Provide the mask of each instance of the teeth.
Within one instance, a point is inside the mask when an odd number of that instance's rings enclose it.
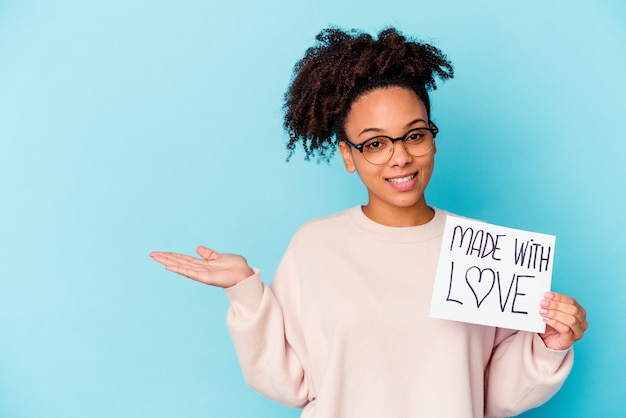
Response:
[[[417,174],[413,174],[402,178],[392,178],[388,179],[389,182],[396,183],[401,183],[409,181],[413,179],[416,175]]]

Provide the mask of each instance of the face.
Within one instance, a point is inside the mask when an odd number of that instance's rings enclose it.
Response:
[[[407,153],[400,140],[394,143],[394,153],[386,164],[375,165],[368,162],[359,151],[342,142],[338,145],[348,172],[357,172],[367,189],[369,201],[364,211],[368,217],[381,224],[393,226],[402,226],[419,225],[432,219],[432,211],[428,208],[424,196],[424,192],[432,174],[434,163],[435,146],[427,155],[415,157]],[[346,119],[344,129],[347,139],[355,145],[375,136],[382,135],[394,138],[401,137],[411,129],[429,126],[429,120],[425,106],[413,91],[398,87],[376,89],[360,97],[352,104]]]

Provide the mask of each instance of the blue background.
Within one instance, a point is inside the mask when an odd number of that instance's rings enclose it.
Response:
[[[626,4],[622,1],[411,1],[318,0],[314,2],[234,0],[230,2],[121,0],[105,1],[0,1],[0,266],[0,417],[298,417],[299,411],[277,405],[246,388],[225,325],[226,299],[222,292],[166,272],[147,256],[152,249],[192,253],[199,243],[243,254],[270,279],[293,232],[303,221],[365,202],[365,192],[356,175],[346,174],[338,158],[330,165],[304,162],[300,151],[286,164],[281,105],[293,66],[321,29],[330,24],[376,32],[388,24],[440,47],[455,64],[456,76],[432,94],[434,120],[439,126],[437,165],[428,193],[429,204],[502,225],[557,235],[553,289],[575,296],[587,308],[591,329],[576,346],[576,367],[560,392],[548,403],[525,417],[623,416],[626,405],[624,351],[626,345],[624,184],[626,178],[624,120],[626,89]]]

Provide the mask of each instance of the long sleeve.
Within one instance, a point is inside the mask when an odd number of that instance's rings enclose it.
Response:
[[[359,206],[332,216],[308,222],[297,231],[285,253],[270,286],[263,284],[259,272],[225,291],[231,302],[227,322],[245,378],[250,386],[262,394],[285,405],[304,408],[300,417],[378,418],[382,416],[480,418],[484,416],[511,416],[545,402],[562,384],[572,365],[572,352],[548,350],[536,334],[430,318],[428,311],[445,221],[445,213],[437,210],[431,222],[416,227],[396,228],[376,224],[364,215]]]
[[[485,415],[496,417],[513,416],[544,403],[558,391],[570,371],[573,364],[573,349],[559,351],[546,348],[541,338],[535,333],[498,329],[495,338],[495,346],[485,376],[486,392]]]
[[[288,250],[274,280],[284,286],[278,291],[283,297],[283,303],[279,302],[274,290],[262,282],[258,271],[252,276],[225,291],[231,303],[227,318],[227,322],[240,363],[244,375],[248,384],[257,391],[271,399],[291,407],[302,407],[311,400],[310,386],[304,366],[307,356],[301,327],[297,322],[297,313],[299,301],[298,284],[293,269]],[[292,276],[287,280],[281,280],[281,276]]]

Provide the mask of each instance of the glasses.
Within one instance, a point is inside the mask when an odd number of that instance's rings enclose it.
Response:
[[[401,140],[405,149],[411,156],[420,157],[426,155],[432,150],[434,143],[434,139],[439,131],[437,127],[434,123],[430,122],[432,128],[423,127],[412,129],[406,133],[402,137],[394,138],[387,136],[376,136],[358,144],[354,144],[344,139],[345,143],[361,152],[366,160],[373,164],[378,165],[387,163],[392,157],[394,150],[394,143]]]

